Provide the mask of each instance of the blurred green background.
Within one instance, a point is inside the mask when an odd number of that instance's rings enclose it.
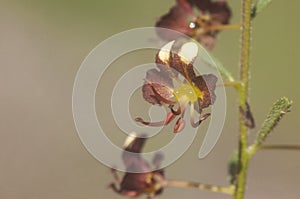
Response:
[[[22,0],[18,1],[1,1],[0,12],[0,86],[1,90],[0,161],[0,199],[34,199],[43,198],[70,199],[93,198],[122,198],[106,188],[112,180],[109,170],[90,155],[80,142],[73,122],[71,105],[72,89],[75,75],[86,55],[99,43],[114,34],[136,27],[153,26],[157,18],[168,11],[175,1],[171,0],[161,1],[157,0],[147,1],[134,0],[128,1],[65,1]],[[300,115],[299,105],[300,99],[299,87],[300,79],[299,59],[298,51],[300,42],[299,11],[300,1],[274,1],[267,10],[257,17],[253,23],[250,101],[257,125],[259,127],[273,102],[281,96],[286,96],[294,101],[292,112],[287,115],[267,140],[268,144],[300,144],[300,136],[297,123]],[[226,123],[219,141],[208,157],[203,160],[198,160],[197,155],[203,135],[199,135],[187,153],[166,170],[167,178],[187,180],[223,185],[227,184],[227,161],[233,150],[237,145],[237,104],[236,95],[233,89],[227,88],[228,109]],[[295,199],[299,197],[300,172],[300,152],[290,151],[260,151],[251,161],[248,181],[247,198]],[[240,30],[229,30],[220,33],[218,42],[213,52],[234,75],[238,77]],[[196,190],[169,188],[158,198],[231,198],[225,195]],[[111,133],[109,136],[118,144],[123,143],[124,135],[120,134],[111,121],[105,124]],[[232,23],[240,23],[240,1],[229,1],[233,14]],[[138,61],[129,56],[118,66],[141,63],[150,57],[145,52],[145,57],[138,55]],[[97,98],[104,98],[108,100],[110,96],[103,94],[113,88],[113,84],[108,82],[101,91],[97,92]],[[99,104],[97,108],[100,118],[106,118],[107,111]]]

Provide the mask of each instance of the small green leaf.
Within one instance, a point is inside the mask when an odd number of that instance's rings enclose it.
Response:
[[[292,101],[284,97],[275,102],[270,111],[259,132],[258,133],[257,137],[254,144],[255,148],[259,147],[265,140],[266,138],[269,134],[274,128],[278,123],[285,113],[289,112],[289,110],[292,104]]]
[[[258,15],[256,14],[258,14],[264,10],[272,1],[273,0],[258,0],[258,1],[252,9],[251,13],[251,17],[252,19]]]
[[[235,150],[231,157],[229,161],[228,168],[228,172],[230,183],[231,185],[235,184],[238,171],[238,163],[239,159],[238,154],[238,150]]]

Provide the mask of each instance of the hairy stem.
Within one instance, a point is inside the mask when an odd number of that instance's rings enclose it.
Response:
[[[263,145],[259,147],[258,150],[264,150],[271,149],[275,150],[273,149],[282,150],[300,150],[300,145]]]
[[[300,150],[300,145],[263,145],[259,146],[254,145],[250,146],[249,147],[249,155],[251,156],[255,154],[257,152],[255,151],[262,150],[287,150],[296,151]]]
[[[238,90],[239,92],[239,105],[242,109],[246,110],[246,104],[248,100],[248,95],[249,73],[250,46],[251,30],[251,10],[252,0],[243,0],[242,10],[242,14],[243,18],[242,21],[242,45],[241,50],[240,73],[240,80],[242,83],[242,88]],[[247,151],[248,147],[248,127],[245,125],[242,113],[240,111],[239,120],[239,161],[237,179],[236,187],[235,192],[235,199],[243,199],[245,194],[246,181],[247,175],[248,164],[250,156]]]
[[[234,194],[234,187],[230,187],[218,186],[206,184],[194,182],[181,181],[173,180],[168,180],[165,186],[169,187],[173,187],[190,188],[194,188],[202,190],[207,190],[209,191],[222,193],[232,195]]]

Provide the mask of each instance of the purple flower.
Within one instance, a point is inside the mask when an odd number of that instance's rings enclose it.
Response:
[[[165,121],[153,122],[147,122],[140,118],[136,118],[136,121],[148,126],[161,126],[169,124],[174,118],[179,117],[174,127],[174,132],[176,133],[181,131],[185,127],[184,114],[188,105],[190,105],[190,122],[193,127],[199,126],[203,120],[204,120],[211,114],[207,113],[201,116],[202,110],[213,104],[216,98],[214,91],[216,87],[217,77],[212,74],[196,75],[193,65],[193,62],[198,52],[198,47],[195,43],[191,42],[183,44],[177,53],[172,53],[171,49],[173,48],[174,40],[165,45],[158,53],[156,57],[156,63],[159,70],[155,69],[149,70],[146,75],[145,82],[142,89],[144,99],[154,105],[161,105],[168,104],[171,112],[167,114]],[[195,123],[194,119],[194,109],[200,114],[199,120]],[[183,81],[180,77],[184,77]],[[175,110],[175,105],[178,108]]]
[[[114,169],[112,170],[116,181],[116,183],[111,183],[110,186],[113,190],[119,194],[126,196],[133,197],[139,196],[145,194],[151,197],[155,196],[162,193],[163,189],[162,181],[164,180],[164,172],[162,169],[156,170],[159,166],[163,158],[161,153],[157,153],[152,161],[153,169],[147,161],[142,158],[140,154],[147,138],[140,138],[130,135],[125,142],[124,146],[124,150],[122,155],[123,161],[128,171],[125,174],[121,180]],[[134,170],[136,173],[129,172]]]
[[[165,28],[180,32],[191,37],[195,39],[203,45],[208,49],[212,49],[214,47],[217,34],[220,30],[231,28],[236,28],[235,24],[234,26],[227,25],[231,16],[231,11],[225,0],[211,1],[213,0],[177,0],[176,5],[171,8],[170,11],[159,19],[156,24],[156,27]],[[168,31],[157,30],[157,34],[163,39],[169,41],[178,39],[179,34],[173,34]]]

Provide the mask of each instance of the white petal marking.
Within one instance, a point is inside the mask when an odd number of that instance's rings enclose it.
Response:
[[[128,135],[123,145],[123,148],[126,148],[130,146],[137,137],[135,132],[133,132],[129,135]]]
[[[159,52],[158,56],[160,59],[161,60],[165,63],[168,63],[170,58],[170,52],[175,41],[174,39],[173,41],[172,41],[168,43],[164,46],[163,46]]]
[[[192,42],[187,42],[189,43],[185,43],[181,48],[178,54],[180,57],[181,61],[185,62],[187,64],[191,63],[196,57],[198,53],[198,47],[196,43]]]

